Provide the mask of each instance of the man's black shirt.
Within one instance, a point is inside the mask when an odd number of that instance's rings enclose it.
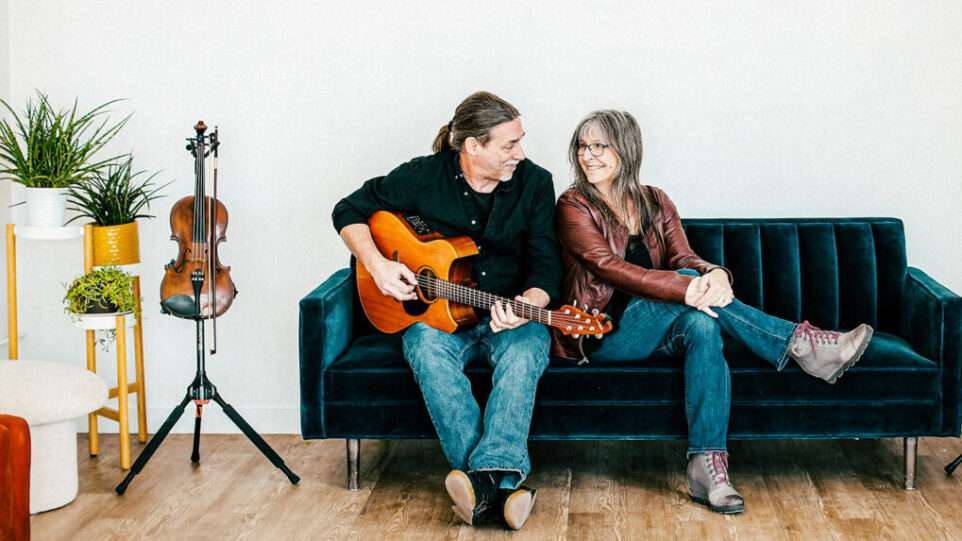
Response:
[[[562,272],[555,228],[555,196],[550,173],[526,159],[519,163],[510,181],[501,181],[488,198],[474,192],[461,173],[457,151],[444,151],[433,155],[416,158],[398,167],[385,176],[372,179],[336,205],[332,217],[337,232],[347,225],[365,222],[377,210],[402,211],[420,215],[437,231],[446,237],[469,236],[478,245],[479,253],[472,258],[472,277],[480,290],[511,298],[533,287],[542,288],[554,301],[558,296]],[[488,215],[485,202],[491,205]]]

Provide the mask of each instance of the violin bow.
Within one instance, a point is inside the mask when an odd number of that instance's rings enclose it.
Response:
[[[208,281],[211,316],[212,334],[212,344],[210,350],[211,355],[216,353],[217,336],[216,325],[216,289],[215,284],[217,260],[216,250],[217,198],[218,163],[219,133],[219,128],[215,125],[211,147],[213,167],[213,177],[212,198],[210,204],[211,209],[207,214],[211,217],[209,231],[209,244],[210,249]]]

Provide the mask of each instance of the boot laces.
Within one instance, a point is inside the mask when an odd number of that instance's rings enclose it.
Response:
[[[837,344],[840,334],[839,332],[823,330],[810,324],[808,321],[803,321],[796,330],[795,336],[806,338],[810,341],[813,347],[817,344]]]
[[[721,452],[706,452],[706,461],[708,465],[710,476],[715,484],[722,484],[731,485],[728,473],[728,457],[727,453]]]

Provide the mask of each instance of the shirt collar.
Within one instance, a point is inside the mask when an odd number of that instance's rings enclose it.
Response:
[[[470,189],[472,188],[465,178],[461,166],[460,168],[459,151],[451,149],[450,155],[453,171],[454,180],[461,182]],[[505,181],[501,181],[498,185],[491,193],[496,193],[499,191],[512,191],[517,183],[513,181],[515,180],[513,175],[511,180]],[[517,175],[521,164],[519,162],[519,168],[516,169],[514,174]]]

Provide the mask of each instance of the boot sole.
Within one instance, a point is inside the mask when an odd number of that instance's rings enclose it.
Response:
[[[866,338],[862,343],[859,348],[849,361],[848,361],[826,381],[829,384],[834,384],[846,371],[857,363],[867,348],[874,334],[874,330],[869,326]]]
[[[514,530],[520,529],[529,517],[534,505],[536,497],[536,492],[531,492],[526,491],[513,494],[506,499],[504,506],[504,518],[508,527]]]
[[[705,506],[715,513],[728,515],[739,514],[744,511],[744,504],[724,507],[718,507],[714,506],[707,500],[691,495],[690,496],[691,501]]]
[[[466,473],[458,470],[454,470],[449,473],[445,480],[445,486],[448,493],[452,500],[455,504],[452,508],[457,516],[458,516],[468,524],[473,526],[474,518],[474,508],[476,504],[476,498],[471,480]]]

